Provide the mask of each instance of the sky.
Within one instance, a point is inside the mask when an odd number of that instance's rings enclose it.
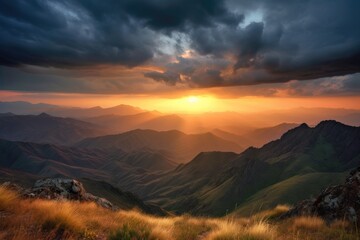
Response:
[[[360,1],[356,0],[145,0],[83,0],[41,1],[12,0],[2,1],[0,11],[0,101],[26,100],[32,102],[45,102],[63,105],[90,106],[113,106],[121,103],[165,111],[247,111],[299,107],[360,108],[360,27]]]

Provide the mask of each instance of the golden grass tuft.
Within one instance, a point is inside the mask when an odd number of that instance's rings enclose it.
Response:
[[[263,211],[253,215],[251,218],[251,219],[259,221],[266,220],[275,220],[281,215],[286,212],[290,209],[290,206],[286,205],[277,205],[275,208],[268,210]]]
[[[208,219],[200,218],[196,218],[183,217],[179,218],[173,222],[173,235],[175,239],[196,239],[197,236],[205,235],[208,232],[215,226],[211,224],[211,223],[206,220]]]
[[[16,206],[15,202],[17,202],[18,197],[16,193],[15,192],[8,189],[6,187],[0,186],[0,211],[7,210],[9,210]]]
[[[298,217],[293,220],[293,227],[296,229],[317,230],[322,228],[326,225],[325,224],[324,220],[318,217],[308,216],[300,216],[302,217]]]
[[[247,238],[242,238],[244,239],[265,240],[276,239],[276,232],[273,226],[263,221],[258,221],[260,222],[257,222],[248,227],[245,232],[246,232],[245,235]]]
[[[217,221],[213,221],[215,222],[217,227],[216,227],[214,231],[213,231],[209,234],[207,239],[210,240],[234,240],[239,239],[240,234],[242,230],[235,222],[231,221],[223,221],[219,220]]]
[[[56,229],[58,228],[71,231],[78,232],[82,232],[85,228],[82,217],[78,214],[78,210],[75,205],[70,202],[66,201],[58,202],[50,201],[38,200],[33,202],[32,201],[32,206],[37,214],[38,215],[36,219],[41,223],[43,229],[48,230]]]

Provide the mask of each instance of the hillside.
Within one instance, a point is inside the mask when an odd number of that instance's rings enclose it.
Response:
[[[64,147],[47,144],[41,144],[0,140],[0,178],[6,180],[14,179],[22,183],[26,183],[28,179],[33,180],[42,177],[58,177],[81,178],[87,178],[93,181],[103,181],[116,184],[121,178],[124,182],[127,175],[132,178],[143,177],[151,173],[175,168],[176,164],[171,161],[159,152],[151,151],[145,151],[128,153],[120,150],[106,151],[95,149],[87,149]]]
[[[205,214],[222,215],[235,209],[241,214],[267,209],[283,203],[294,203],[315,193],[330,183],[335,184],[342,181],[348,171],[360,164],[360,128],[347,126],[335,121],[323,121],[313,129],[304,124],[287,132],[278,140],[269,143],[260,148],[250,148],[237,156],[227,153],[212,153],[200,154],[191,162],[172,171],[141,187],[138,191],[144,198],[176,212],[190,212],[194,214]],[[198,161],[206,157],[207,169],[210,165],[213,170],[201,171],[203,167],[199,167]]]
[[[161,209],[155,206],[143,203],[138,197],[129,192],[124,191],[110,183],[112,182],[116,183],[115,179],[137,174],[141,177],[154,171],[174,168],[176,165],[160,155],[150,151],[148,157],[146,152],[134,153],[127,153],[119,151],[113,152],[105,152],[98,150],[88,150],[55,146],[56,145],[15,142],[0,140],[0,182],[11,181],[30,188],[31,183],[40,178],[51,177],[59,177],[76,178],[81,180],[88,191],[93,194],[106,198],[118,206],[124,209],[138,208],[147,213],[163,214]]]
[[[124,151],[136,151],[147,148],[164,151],[170,153],[174,161],[179,162],[186,162],[190,160],[200,152],[209,151],[230,151],[239,152],[241,151],[241,147],[234,143],[222,139],[210,133],[200,134],[185,134],[179,131],[174,130],[168,131],[164,131],[144,130],[138,129],[120,134],[104,136],[93,138],[89,138],[81,141],[74,146],[85,148],[100,148],[105,149],[114,148],[121,149]]]
[[[53,117],[45,113],[37,115],[6,115],[0,116],[0,138],[15,141],[23,141],[41,143],[49,143],[63,145],[70,145],[87,137],[98,136],[106,133],[105,129],[93,124],[70,118]]]

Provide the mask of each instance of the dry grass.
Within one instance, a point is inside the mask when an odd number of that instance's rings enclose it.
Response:
[[[277,215],[285,209],[278,208],[256,215],[251,218],[199,218],[188,216],[164,217],[156,217],[143,214],[136,211],[112,211],[99,207],[92,203],[84,203],[61,201],[31,200],[20,199],[11,191],[0,187],[0,239],[18,240],[53,239],[111,239],[134,240],[234,240],[310,239],[356,239],[355,235],[344,222],[338,222],[328,228],[321,219],[313,218],[298,218],[281,222],[268,222],[269,216]]]
[[[250,239],[276,239],[276,232],[273,226],[270,225],[265,222],[256,222],[249,226],[246,230],[246,235],[250,236]]]
[[[274,229],[274,227],[265,222],[260,221],[256,222],[251,221],[245,226],[240,223],[236,221],[226,221],[218,220],[217,225],[218,228],[214,231],[210,233],[206,239],[211,240],[267,240],[276,239],[276,232]]]
[[[298,217],[293,220],[293,226],[296,230],[297,229],[316,230],[325,227],[325,223],[324,220],[318,217],[312,217],[308,216],[310,217]]]
[[[0,211],[9,209],[13,207],[14,207],[14,200],[17,199],[17,195],[15,192],[11,191],[4,187],[0,187]]]
[[[266,220],[270,220],[270,221],[277,218],[278,217],[282,214],[288,211],[291,208],[287,205],[279,205],[272,209],[263,211],[259,213],[254,214],[252,217],[252,219],[256,219],[260,221]]]

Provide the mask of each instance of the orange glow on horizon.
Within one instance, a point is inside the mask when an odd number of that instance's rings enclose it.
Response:
[[[172,98],[158,96],[140,95],[116,95],[82,94],[46,93],[30,93],[10,91],[0,91],[0,101],[26,101],[34,103],[46,103],[64,106],[85,107],[92,107],[97,106],[106,107],[110,107],[122,104],[130,105],[142,108],[146,110],[156,110],[165,113],[190,113],[194,114],[208,112],[224,112],[228,111],[237,112],[256,112],[276,110],[289,109],[302,107],[307,108],[336,108],[359,109],[360,96],[346,97],[304,97],[300,98],[280,97],[251,97],[229,98],[219,98],[213,95],[185,95]]]

